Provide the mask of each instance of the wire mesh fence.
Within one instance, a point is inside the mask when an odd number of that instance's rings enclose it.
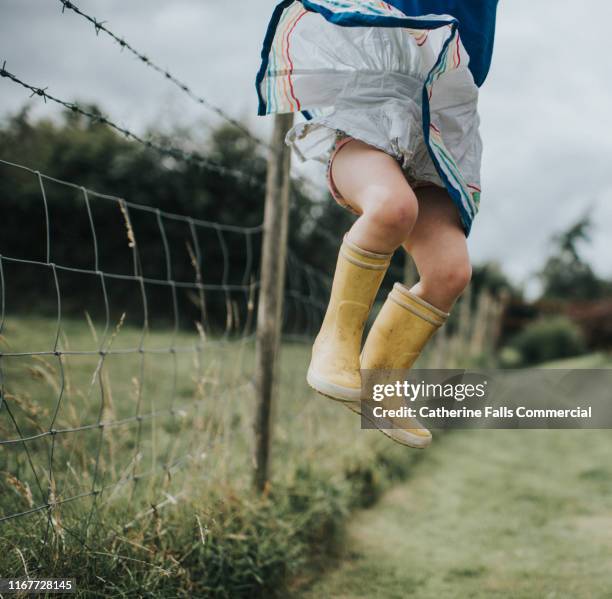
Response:
[[[143,505],[161,506],[174,502],[185,489],[185,477],[220,480],[248,470],[256,304],[259,279],[259,249],[262,227],[239,227],[172,214],[51,177],[27,167],[0,159],[0,169],[16,170],[25,188],[36,186],[39,200],[24,207],[40,232],[38,244],[21,245],[12,212],[18,207],[21,190],[15,189],[15,198],[0,205],[0,478],[4,491],[0,500],[0,525],[28,518],[44,531],[43,546],[51,536],[71,534],[86,542],[90,528],[107,510],[125,506],[124,527]],[[330,280],[290,252],[286,290],[285,331],[288,341],[301,342],[312,337],[321,322]],[[303,359],[286,368],[292,384],[284,392],[304,393]]]

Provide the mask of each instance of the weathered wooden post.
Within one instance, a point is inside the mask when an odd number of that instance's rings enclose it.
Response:
[[[279,356],[286,259],[289,206],[291,152],[283,140],[293,121],[293,114],[275,115],[267,173],[260,287],[257,319],[255,380],[256,400],[254,430],[255,434],[255,466],[253,484],[258,491],[263,491],[269,478],[270,448],[272,432],[272,411],[276,390],[277,361]]]

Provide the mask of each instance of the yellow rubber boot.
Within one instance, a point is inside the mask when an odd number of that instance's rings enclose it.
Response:
[[[329,304],[319,333],[314,343],[312,357],[307,376],[308,385],[325,396],[341,401],[359,401],[361,393],[360,352],[364,328],[375,298],[391,259],[391,254],[381,254],[365,251],[345,238],[339,253]]]
[[[361,357],[361,368],[373,370],[406,370],[411,368],[427,343],[440,326],[444,324],[449,315],[410,292],[403,284],[396,283],[376,319],[367,337]],[[404,418],[389,418],[382,429],[380,422],[375,423],[383,433],[399,443],[416,448],[425,448],[431,443],[432,435],[416,418]],[[382,401],[383,407],[396,408],[403,403],[402,398],[394,397]],[[360,414],[360,404],[352,403],[349,407]]]

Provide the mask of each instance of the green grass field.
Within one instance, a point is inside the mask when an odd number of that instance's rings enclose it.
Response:
[[[311,392],[303,382],[310,347],[308,343],[284,343],[273,447],[273,481],[262,499],[251,493],[254,340],[201,339],[197,334],[154,329],[142,341],[140,329],[118,324],[107,340],[114,352],[100,361],[100,328],[78,319],[63,319],[58,348],[62,352],[89,352],[77,355],[5,355],[52,350],[56,334],[54,319],[20,317],[7,320],[1,340],[4,405],[0,414],[0,438],[36,437],[23,443],[0,445],[0,517],[25,513],[0,523],[0,576],[22,576],[27,572],[55,576],[67,573],[78,578],[80,596],[309,597],[357,598],[444,597],[611,597],[612,531],[612,436],[606,431],[469,431],[440,436],[427,452],[412,451],[392,443],[375,431],[361,431],[359,420],[348,410]],[[610,367],[609,357],[598,354],[551,367]],[[203,341],[202,352],[184,351]],[[152,353],[133,352],[141,345]],[[166,351],[174,343],[177,353]]]
[[[612,596],[612,433],[604,430],[532,431],[454,431],[428,450],[427,458],[415,466],[412,479],[390,491],[373,509],[361,511],[351,518],[338,563],[306,590],[304,598],[332,597],[336,599],[394,599],[487,598],[494,597],[518,599],[579,597],[598,599]]]

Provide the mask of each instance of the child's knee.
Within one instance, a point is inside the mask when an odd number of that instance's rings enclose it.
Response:
[[[454,302],[463,292],[470,283],[472,275],[472,268],[468,257],[461,255],[448,255],[440,260],[438,263],[432,263],[421,268],[421,283],[424,287],[426,293],[445,298],[450,302]]]
[[[466,256],[460,258],[456,257],[449,260],[443,265],[437,273],[435,284],[439,286],[449,297],[458,298],[464,291],[470,283],[472,276],[472,267],[468,257]]]
[[[384,187],[370,190],[365,215],[373,220],[391,236],[396,236],[401,240],[410,233],[416,222],[418,215],[418,201],[410,186],[406,185],[398,188]]]

